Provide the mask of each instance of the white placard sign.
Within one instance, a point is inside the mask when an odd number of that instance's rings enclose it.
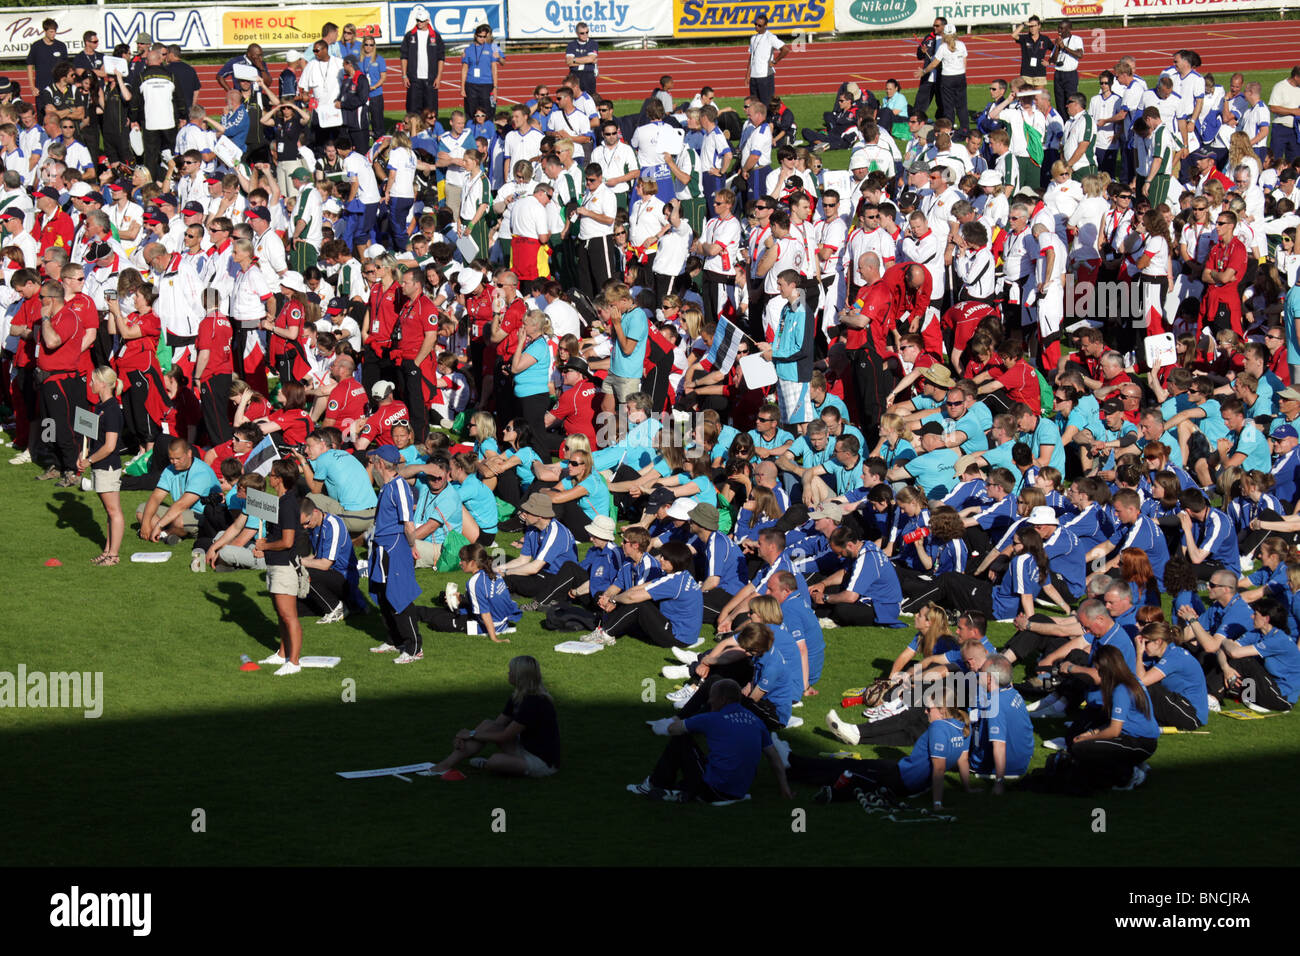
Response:
[[[99,415],[85,408],[77,408],[74,417],[74,432],[91,440],[97,440],[99,435]]]
[[[248,64],[238,63],[233,66],[233,74],[236,80],[244,81],[257,82],[261,75],[255,67]]]
[[[111,75],[114,74],[125,77],[128,73],[129,69],[128,61],[124,58],[113,56],[105,56],[103,60],[103,68],[106,73]]]
[[[361,771],[336,772],[338,776],[348,779],[357,779],[387,776],[395,776],[404,773],[412,773],[431,769],[436,765],[431,762],[424,762],[415,764]]]
[[[1174,333],[1163,333],[1163,334],[1147,336],[1144,341],[1144,346],[1148,367],[1154,371],[1166,366],[1176,364],[1178,357]]]
[[[227,166],[233,169],[243,163],[244,153],[239,146],[224,135],[218,138],[213,150],[217,157]]]
[[[260,519],[266,523],[277,523],[279,516],[279,499],[276,495],[266,492],[248,489],[246,499],[246,515]]]
[[[760,354],[754,353],[747,355],[741,356],[739,360],[746,387],[750,389],[759,389],[775,384],[777,380],[777,376],[774,364]]]

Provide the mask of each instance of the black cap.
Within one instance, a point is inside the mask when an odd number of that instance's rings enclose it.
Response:
[[[186,215],[194,214],[203,215],[205,214],[205,209],[203,205],[197,202],[188,202],[183,208],[183,214]]]
[[[921,435],[943,435],[944,431],[943,427],[939,422],[931,421],[923,425],[919,433]]]
[[[1123,401],[1118,398],[1109,398],[1101,403],[1100,410],[1105,414],[1110,414],[1124,411]]]
[[[163,193],[157,197],[156,202],[173,206],[174,207],[179,205],[179,200],[175,193]]]
[[[901,194],[898,201],[899,209],[909,206],[914,207],[918,206],[919,198],[915,192],[908,191]]]
[[[47,186],[35,192],[37,197],[42,197],[51,199],[57,202],[59,201],[60,197],[59,191],[52,187]]]
[[[329,301],[326,312],[332,315],[340,314],[346,311],[348,307],[348,300],[342,297],[336,296]]]
[[[648,501],[650,508],[656,510],[661,507],[671,505],[676,499],[671,490],[661,487],[655,489],[649,496]]]
[[[112,248],[108,242],[100,241],[89,243],[86,249],[85,257],[88,262],[92,261],[96,261],[111,254]]]

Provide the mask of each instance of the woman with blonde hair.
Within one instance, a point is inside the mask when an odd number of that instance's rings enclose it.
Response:
[[[547,777],[554,774],[559,767],[561,755],[558,719],[553,699],[543,682],[539,664],[535,658],[522,654],[510,660],[508,667],[508,678],[512,691],[498,717],[483,720],[473,730],[461,729],[452,740],[452,752],[430,770],[429,774],[447,781],[465,780],[464,774],[455,767],[466,760],[471,767],[507,776]],[[499,751],[486,758],[479,756],[485,745],[496,745]]]
[[[522,417],[528,423],[540,445],[539,450],[543,457],[549,459],[552,450],[545,424],[545,414],[549,410],[551,394],[551,372],[552,354],[550,345],[551,329],[549,318],[540,310],[532,309],[525,314],[517,338],[516,347],[510,363],[515,397]]]
[[[124,423],[122,408],[115,395],[118,379],[113,369],[107,366],[100,366],[91,373],[90,386],[98,401],[90,410],[99,418],[97,436],[93,441],[83,440],[82,453],[78,456],[77,469],[83,473],[89,468],[90,489],[99,495],[107,517],[106,543],[103,552],[90,562],[96,566],[111,566],[119,563],[119,552],[124,532],[124,519],[120,502],[122,467],[120,452]]]
[[[881,417],[879,425],[880,439],[869,457],[878,457],[884,460],[887,466],[891,468],[904,463],[916,457],[916,452],[912,445],[913,432],[911,423],[898,414],[887,413]]]
[[[1224,174],[1235,183],[1236,179],[1236,171],[1241,165],[1250,168],[1250,179],[1249,184],[1252,188],[1258,183],[1261,172],[1261,165],[1252,145],[1249,136],[1243,132],[1235,132],[1230,135],[1227,161],[1225,165]]]
[[[497,434],[496,420],[490,412],[484,411],[477,411],[471,416],[469,426],[470,431],[468,437],[472,440],[475,456],[482,460],[487,460],[500,455]]]
[[[566,473],[557,486],[547,491],[555,507],[555,517],[573,533],[575,540],[582,542],[590,541],[590,534],[585,528],[599,516],[612,516],[612,501],[610,491],[603,477],[593,470],[593,460],[590,452],[572,451],[565,463]]]
[[[916,75],[917,80],[941,67],[940,84],[938,92],[939,103],[938,118],[954,119],[955,127],[964,131],[970,128],[967,100],[967,47],[957,37],[955,24],[948,23],[944,28],[942,45],[936,45],[933,59],[919,70]]]

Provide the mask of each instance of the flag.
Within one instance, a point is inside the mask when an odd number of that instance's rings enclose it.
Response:
[[[728,372],[737,358],[743,335],[737,326],[727,319],[719,316],[712,343],[702,363],[709,370],[716,370],[724,374]]]
[[[277,448],[270,436],[265,436],[250,452],[244,460],[244,468],[246,473],[256,473],[265,476],[269,475],[272,464],[281,457]]]

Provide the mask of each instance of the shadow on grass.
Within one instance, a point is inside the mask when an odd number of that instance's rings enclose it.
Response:
[[[104,528],[97,513],[80,494],[62,490],[53,495],[54,500],[47,502],[45,507],[56,517],[56,529],[72,529],[80,536],[96,543],[104,543]]]

